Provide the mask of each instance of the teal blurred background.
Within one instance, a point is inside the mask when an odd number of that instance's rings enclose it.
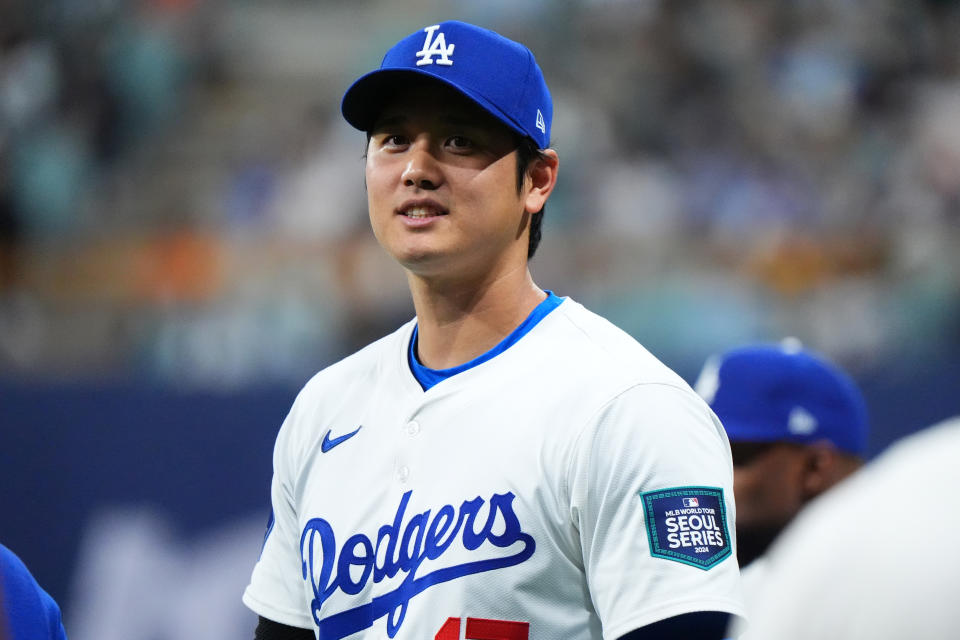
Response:
[[[243,637],[252,626],[238,599],[255,557],[267,512],[271,441],[295,392],[312,373],[398,326],[413,314],[402,272],[380,250],[368,229],[363,181],[364,136],[343,123],[337,106],[344,89],[400,37],[446,18],[472,21],[529,44],[543,69],[555,98],[554,145],[561,157],[560,186],[550,202],[533,274],[540,285],[576,299],[620,325],[691,382],[709,354],[746,342],[794,336],[846,368],[865,390],[872,422],[871,454],[898,437],[960,412],[960,4],[951,0],[750,1],[746,0],[313,1],[166,0],[0,0],[0,540],[18,552],[63,606],[73,640]]]

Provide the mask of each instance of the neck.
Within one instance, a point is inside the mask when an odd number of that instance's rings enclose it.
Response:
[[[428,280],[409,273],[408,277],[418,322],[418,337],[417,354],[421,363],[430,368],[441,369],[457,366],[478,357],[495,346],[514,330],[547,295],[535,285],[525,265],[515,270],[499,275],[496,279],[471,283]]]

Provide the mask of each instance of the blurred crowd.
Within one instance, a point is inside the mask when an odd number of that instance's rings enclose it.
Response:
[[[583,0],[472,3],[467,0],[325,2],[213,0],[0,1],[0,377],[142,379],[203,388],[301,381],[310,373],[394,328],[413,314],[401,272],[378,248],[367,227],[363,186],[363,136],[340,121],[339,99],[349,80],[375,64],[384,44],[434,21],[455,17],[483,24],[531,45],[555,94],[554,144],[561,157],[560,186],[546,213],[543,245],[532,265],[537,281],[611,318],[680,372],[696,367],[711,353],[747,341],[796,336],[857,373],[890,366],[913,367],[960,355],[960,5],[952,0],[749,1]]]

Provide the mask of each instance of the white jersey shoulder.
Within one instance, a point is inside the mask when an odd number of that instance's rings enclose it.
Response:
[[[725,430],[706,404],[678,374],[664,364],[631,336],[609,321],[568,298],[534,330],[529,341],[511,358],[503,358],[499,366],[513,368],[545,397],[556,403],[559,411],[570,412],[570,419],[563,422],[573,428],[591,425],[590,416],[609,407],[610,403],[625,403],[637,408],[637,417],[632,426],[636,429],[648,429],[670,436],[673,426],[683,429],[675,414],[678,403],[687,406],[702,419],[685,425],[702,431],[703,437],[714,439],[723,449],[729,449]],[[669,414],[660,419],[655,414],[662,408]]]
[[[557,321],[563,320],[567,322],[568,339],[567,348],[574,350],[572,362],[578,357],[592,358],[597,366],[602,367],[608,377],[620,377],[626,384],[669,384],[685,391],[691,389],[683,379],[654,356],[634,338],[608,320],[592,312],[573,300],[568,300],[558,307]]]

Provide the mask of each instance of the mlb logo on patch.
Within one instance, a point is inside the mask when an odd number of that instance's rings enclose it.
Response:
[[[641,494],[651,555],[708,570],[731,555],[730,538],[722,489],[710,487],[675,487]]]

